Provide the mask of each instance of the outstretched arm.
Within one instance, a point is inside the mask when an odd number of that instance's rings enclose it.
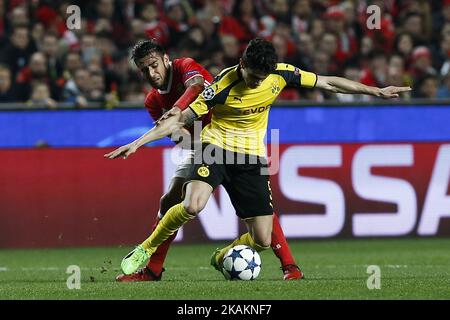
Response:
[[[156,121],[155,120],[155,125],[159,125],[160,121],[164,120],[172,116],[172,108],[177,108],[183,111],[188,108],[189,105],[194,101],[195,101],[198,96],[204,89],[204,80],[203,76],[196,76],[186,81],[185,85],[186,89],[183,94],[174,104],[171,109],[164,114]]]
[[[198,117],[189,107],[183,111],[178,108],[172,108],[171,110],[172,112],[170,117],[161,121],[158,125],[154,127],[139,138],[134,141],[115,150],[103,156],[107,158],[112,159],[120,157],[126,159],[128,156],[137,151],[137,149],[146,144],[160,139],[166,136],[170,135],[181,128],[186,125],[191,125],[193,121]]]
[[[401,92],[411,91],[411,87],[402,87],[390,86],[383,88],[374,87],[365,85],[345,78],[333,76],[319,76],[318,74],[317,79],[316,87],[336,93],[364,94],[375,96],[387,99],[394,98],[398,98]]]

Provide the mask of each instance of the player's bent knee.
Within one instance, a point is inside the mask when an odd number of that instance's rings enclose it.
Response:
[[[187,213],[188,213],[191,215],[196,215],[204,208],[199,207],[195,198],[191,198],[189,199],[185,199],[183,203],[183,205]]]
[[[202,211],[206,205],[207,201],[207,197],[205,200],[202,196],[194,194],[190,197],[185,199],[183,203],[185,209],[188,213],[192,215],[196,215]]]
[[[257,251],[261,251],[266,250],[270,248],[270,244],[272,243],[268,242],[256,242],[255,240],[255,248],[253,248]]]
[[[256,232],[255,233],[255,240],[254,238],[255,243],[262,247],[270,247],[272,240],[272,238],[271,229],[267,229],[263,230],[259,230]]]
[[[270,248],[271,243],[271,239],[269,238],[270,239],[266,239],[263,241],[257,242],[255,241],[256,244],[261,247],[265,249],[266,249]]]
[[[257,246],[265,249],[269,248],[271,244],[271,235],[257,234],[256,233],[253,237],[253,240]]]
[[[201,210],[197,205],[188,203],[190,204],[184,204],[184,207],[187,213],[191,215],[197,215]]]
[[[202,182],[202,184],[189,183],[186,189],[186,195],[183,202],[185,209],[189,214],[193,215],[197,215],[205,207],[210,195],[212,191],[210,186]]]

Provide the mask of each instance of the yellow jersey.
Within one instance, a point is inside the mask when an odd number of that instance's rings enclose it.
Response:
[[[258,87],[253,89],[247,87],[239,71],[240,67],[236,66],[225,69],[216,77],[214,82],[203,91],[195,101],[191,103],[190,107],[198,117],[207,114],[212,107],[212,121],[203,128],[201,135],[202,142],[213,144],[221,148],[230,151],[266,157],[266,151],[264,140],[267,129],[269,111],[272,104],[285,86],[298,86],[313,88],[317,81],[317,75],[300,69],[292,65],[284,63],[278,63],[275,71],[265,78]]]

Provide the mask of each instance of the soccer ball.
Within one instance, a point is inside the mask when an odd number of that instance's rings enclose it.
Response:
[[[227,280],[253,280],[257,278],[261,270],[261,259],[259,254],[252,248],[248,246],[244,245],[237,245],[229,250],[224,257],[223,262],[223,274]]]

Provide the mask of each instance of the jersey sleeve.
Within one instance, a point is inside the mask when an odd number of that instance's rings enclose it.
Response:
[[[230,72],[225,75],[224,73],[221,78],[216,78],[215,82],[209,86],[204,89],[204,90],[197,98],[194,102],[190,104],[190,107],[199,117],[208,113],[211,108],[218,104],[224,104],[230,92],[234,85],[235,85],[242,80],[237,78],[235,72]]]
[[[181,78],[184,85],[189,80],[193,78],[198,76],[204,78],[203,74],[203,69],[201,65],[197,63],[194,59],[190,58],[184,58],[179,60],[181,60],[180,66],[179,64],[181,74]]]
[[[311,88],[315,87],[317,80],[317,75],[314,73],[302,70],[299,68],[289,64],[283,63],[279,63],[275,72],[274,73],[282,77],[286,83],[286,86],[302,87]]]
[[[149,113],[149,114],[154,121],[158,120],[162,115],[162,109],[157,107],[157,105],[152,93],[150,92],[146,97],[145,101],[144,102],[145,107]]]
[[[214,77],[213,82],[214,83],[218,82],[218,81],[228,73],[237,67],[238,66],[234,66],[226,68],[221,71]]]
[[[210,89],[215,85],[213,84],[204,89],[204,90],[189,106],[194,112],[197,116],[198,117],[200,117],[208,113],[210,108],[213,108],[208,106],[207,101],[204,96],[209,97],[209,94],[213,92],[213,89]]]

